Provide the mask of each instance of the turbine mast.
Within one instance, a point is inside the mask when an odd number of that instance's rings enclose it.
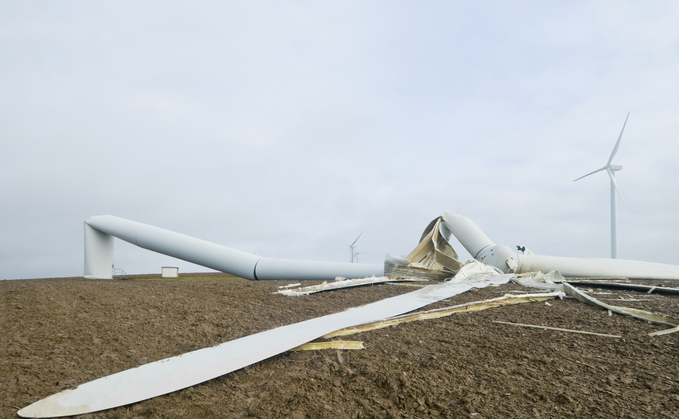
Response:
[[[615,172],[611,170],[612,176],[610,180],[611,211],[611,259],[617,259],[617,219],[616,196],[616,190],[614,180]]]

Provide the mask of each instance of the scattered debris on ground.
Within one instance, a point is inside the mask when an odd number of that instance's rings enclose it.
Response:
[[[504,306],[364,332],[360,335],[366,349],[359,351],[329,350],[288,352],[214,380],[161,397],[84,417],[328,417],[479,417],[518,416],[549,417],[593,415],[599,417],[676,417],[679,413],[678,353],[679,333],[648,337],[648,333],[667,330],[665,326],[618,315],[570,298],[543,304],[521,304]],[[381,285],[346,289],[294,299],[272,293],[287,282],[224,281],[214,276],[190,281],[165,281],[149,279],[95,280],[72,278],[0,282],[1,335],[11,338],[0,341],[0,417],[16,417],[17,409],[57,392],[109,374],[265,330],[409,292],[412,288]],[[634,300],[624,304],[630,308],[679,317],[679,296],[609,289],[606,298]],[[511,284],[463,294],[429,307],[435,309],[496,298],[512,291],[526,291],[522,286]],[[619,335],[619,339],[532,328],[510,327],[493,321],[518,323]],[[658,285],[677,287],[667,282]]]
[[[332,282],[325,281],[320,284],[306,286],[302,286],[299,283],[293,284],[294,288],[288,285],[281,286],[276,293],[289,296],[304,296],[320,292],[329,291],[360,286],[376,285],[376,284],[400,282],[427,282],[427,279],[409,278],[399,278],[399,279],[384,277],[370,277],[368,278],[349,279],[343,278],[339,278]]]

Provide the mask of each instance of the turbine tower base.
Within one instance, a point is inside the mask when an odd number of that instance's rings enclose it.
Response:
[[[91,227],[85,221],[84,226],[84,278],[89,279],[112,279],[114,268],[114,237]]]

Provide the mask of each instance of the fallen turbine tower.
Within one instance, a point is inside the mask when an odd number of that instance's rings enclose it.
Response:
[[[206,267],[252,280],[333,280],[338,277],[351,278],[360,278],[384,275],[384,267],[381,265],[267,258],[149,225],[109,215],[89,217],[84,223],[85,250],[84,277],[91,279],[111,279],[113,274],[114,255],[113,238],[115,237],[140,247]]]
[[[384,265],[267,258],[149,225],[109,215],[94,216],[87,219],[84,224],[85,248],[84,277],[94,279],[112,279],[114,258],[113,241],[114,237],[146,249],[251,280],[333,280],[338,277],[349,278],[362,278],[387,275],[397,271],[400,276],[417,275],[417,269],[429,268],[429,272],[442,272],[444,277],[452,277],[462,265],[457,260],[457,255],[448,241],[452,234],[476,260],[497,268],[503,273],[518,273],[559,271],[564,277],[625,277],[639,279],[679,279],[679,266],[673,265],[632,260],[596,258],[580,258],[516,253],[508,246],[495,244],[479,227],[466,217],[450,212],[446,212],[431,223],[423,235],[419,247],[407,258],[394,258],[388,255],[385,265],[397,265],[395,269],[386,270]]]

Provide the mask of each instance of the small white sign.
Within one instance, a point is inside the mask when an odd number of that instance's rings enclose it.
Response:
[[[161,276],[164,278],[176,278],[179,276],[178,273],[178,267],[161,267]]]

